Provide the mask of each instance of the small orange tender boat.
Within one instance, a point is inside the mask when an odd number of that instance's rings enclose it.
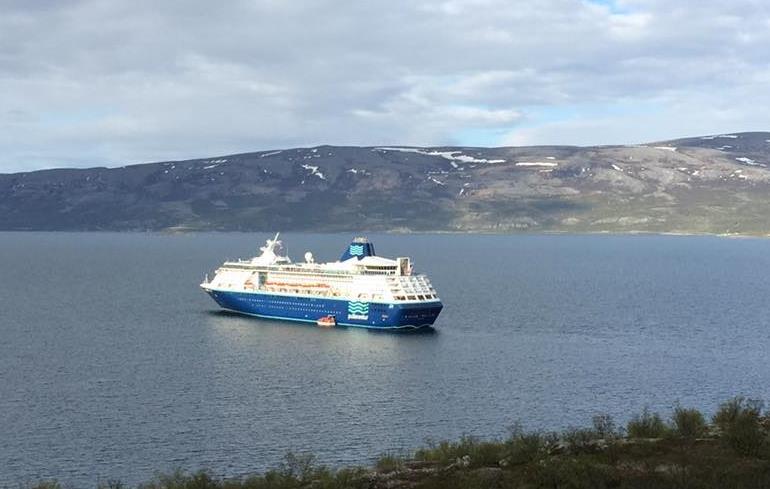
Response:
[[[321,317],[317,321],[317,325],[320,327],[333,327],[337,325],[336,318],[334,315],[329,315]]]

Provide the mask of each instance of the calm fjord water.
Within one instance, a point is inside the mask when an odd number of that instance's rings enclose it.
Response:
[[[322,462],[338,465],[365,463],[382,452],[416,448],[426,439],[455,438],[465,433],[486,437],[503,436],[506,426],[521,420],[526,427],[550,429],[589,424],[591,415],[606,411],[622,421],[645,406],[668,412],[676,401],[711,411],[718,402],[738,393],[770,398],[770,334],[770,240],[734,240],[700,237],[393,235],[371,236],[380,255],[413,255],[418,271],[428,273],[446,305],[434,334],[394,334],[323,328],[222,314],[196,284],[226,258],[252,256],[267,234],[204,234],[188,235],[69,233],[0,233],[0,486],[52,477],[82,488],[113,478],[132,483],[148,480],[158,470],[209,468],[215,474],[234,476],[276,466],[287,450],[314,452]],[[337,258],[349,235],[288,234],[283,237],[295,259],[309,249],[321,260]]]

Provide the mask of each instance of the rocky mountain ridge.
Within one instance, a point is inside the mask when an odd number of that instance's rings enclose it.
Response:
[[[249,153],[201,159],[133,165],[119,168],[61,169],[0,175],[0,230],[270,230],[352,231],[356,230],[486,232],[650,232],[770,235],[770,131],[705,136],[638,145],[585,147],[559,146],[482,148],[464,147],[350,147],[324,146]]]

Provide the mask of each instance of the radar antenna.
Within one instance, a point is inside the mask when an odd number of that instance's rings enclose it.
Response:
[[[282,242],[278,239],[280,234],[281,233],[276,233],[273,239],[267,239],[264,246],[260,247],[261,255],[252,259],[250,263],[257,264],[263,264],[270,265],[280,263],[290,263],[291,261],[284,253]]]
[[[270,239],[266,240],[266,244],[264,247],[260,247],[261,252],[274,251],[277,247],[277,246],[281,244],[281,243],[278,239],[280,232],[277,232],[272,240]]]

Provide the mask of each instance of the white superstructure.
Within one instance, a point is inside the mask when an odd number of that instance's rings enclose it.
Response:
[[[343,256],[344,260],[325,263],[316,263],[311,253],[305,253],[305,262],[295,263],[282,253],[282,244],[277,235],[266,241],[266,245],[260,248],[262,254],[251,259],[225,262],[216,272],[214,277],[201,284],[204,289],[226,292],[257,292],[279,295],[391,303],[414,303],[440,301],[437,293],[426,276],[413,273],[411,260],[406,257],[391,259],[375,256],[372,245],[364,238],[356,238]],[[359,250],[364,256],[355,256]]]

